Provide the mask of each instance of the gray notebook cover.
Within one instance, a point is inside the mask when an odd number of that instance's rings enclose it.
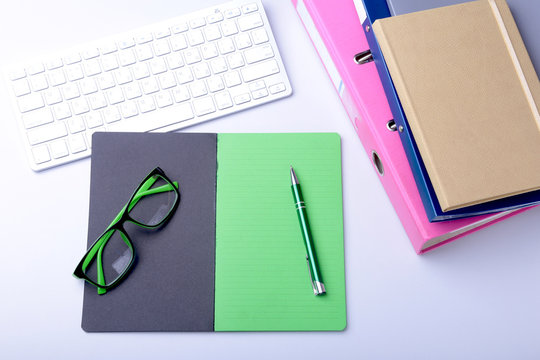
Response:
[[[540,70],[540,40],[538,36],[540,33],[540,0],[506,0],[515,20],[537,74]],[[392,15],[398,15],[445,6],[448,6],[469,1],[471,0],[387,0],[388,7]]]
[[[103,295],[98,295],[95,287],[85,283],[82,320],[82,328],[89,332],[120,331],[213,331],[214,312],[215,204],[216,161],[216,134],[152,133],[95,133],[93,137],[88,238],[88,247],[102,233],[126,203],[136,188],[146,175],[158,165],[172,181],[178,181],[181,198],[179,206],[171,220],[162,228],[157,230],[145,230],[135,226],[126,226],[136,251],[136,260],[132,271],[120,285]]]

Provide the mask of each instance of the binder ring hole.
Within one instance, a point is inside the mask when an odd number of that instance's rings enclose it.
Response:
[[[386,125],[387,129],[393,132],[396,131],[397,131],[397,126],[394,120],[393,119],[389,121],[388,121]]]
[[[363,64],[373,61],[373,57],[371,51],[372,50],[366,50],[355,55],[354,57],[354,61],[355,63],[360,65]]]
[[[372,160],[379,174],[382,176],[384,175],[384,168],[381,160],[377,153],[373,150],[372,151]]]

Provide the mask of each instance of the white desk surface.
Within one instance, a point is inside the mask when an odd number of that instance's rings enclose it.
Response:
[[[27,165],[4,85],[0,87],[0,150],[2,167],[0,212],[2,230],[0,256],[0,353],[4,359],[92,359],[101,358],[156,359],[175,358],[200,359],[352,358],[375,359],[539,359],[540,353],[540,208],[531,210],[421,256],[416,255],[315,51],[290,1],[286,0],[265,0],[265,6],[294,90],[292,97],[184,130],[192,132],[337,132],[342,136],[347,316],[348,326],[344,332],[330,333],[139,333],[87,334],[80,328],[83,284],[70,275],[85,250],[88,215],[90,159],[83,160],[40,173],[33,173]],[[17,57],[42,54],[138,27],[218,3],[214,0],[194,1],[141,0],[49,1],[13,1],[0,12],[1,63],[8,63]]]

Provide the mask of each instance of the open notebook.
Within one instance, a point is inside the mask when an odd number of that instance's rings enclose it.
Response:
[[[93,141],[88,245],[105,229],[142,178],[156,166],[160,166],[171,179],[178,182],[181,195],[180,205],[170,222],[160,230],[152,232],[129,228],[137,255],[137,262],[129,276],[116,288],[101,297],[91,285],[85,285],[82,326],[85,331],[288,331],[343,330],[346,322],[344,268],[340,140],[338,134],[205,134],[95,133]],[[293,165],[302,183],[305,201],[309,203],[308,214],[321,269],[327,290],[324,296],[314,296],[309,280],[304,247],[290,187],[289,165]]]

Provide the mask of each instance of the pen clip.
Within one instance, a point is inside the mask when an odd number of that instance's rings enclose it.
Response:
[[[306,260],[308,272],[310,278],[310,282],[312,286],[314,294],[316,295],[320,294],[319,293],[313,281],[312,275],[311,273],[311,269],[309,263],[309,258],[307,254],[306,256]]]

